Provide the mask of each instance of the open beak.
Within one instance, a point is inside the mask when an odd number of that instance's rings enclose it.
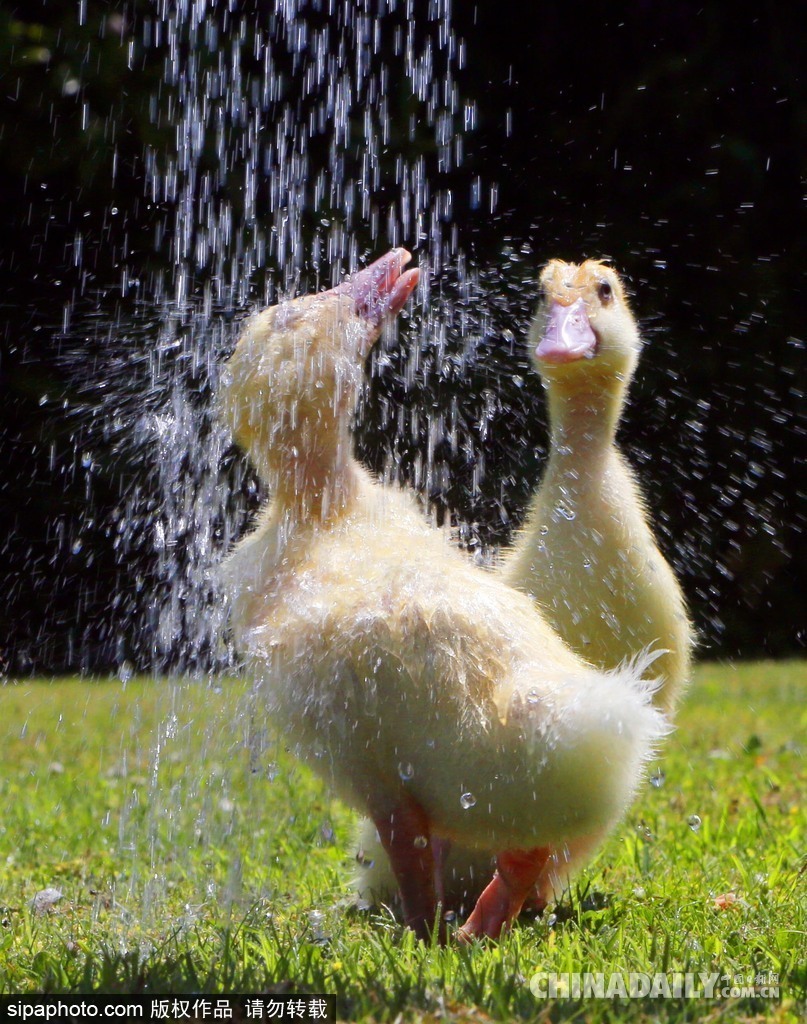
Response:
[[[411,260],[411,254],[403,248],[396,248],[378,259],[365,269],[355,273],[333,291],[351,296],[355,299],[357,313],[376,328],[385,318],[397,315],[403,308],[418,283],[420,271],[416,268],[404,272],[403,267]]]
[[[582,298],[578,298],[573,304],[565,306],[557,302],[551,304],[543,337],[536,349],[535,356],[538,361],[555,365],[560,365],[584,358],[591,358],[596,354],[597,339],[590,323],[585,303]]]

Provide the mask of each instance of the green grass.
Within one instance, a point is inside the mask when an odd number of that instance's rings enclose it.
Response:
[[[228,683],[218,692],[201,684],[157,682],[27,681],[0,686],[0,987],[1,992],[258,992],[281,988],[336,993],[340,1017],[352,1020],[697,1020],[802,1020],[807,973],[804,746],[807,723],[807,662],[702,665],[663,758],[664,784],[646,785],[629,816],[552,916],[522,922],[504,941],[464,949],[421,946],[386,913],[372,914],[349,907],[345,880],[351,868],[353,816],[274,742],[245,743],[251,728],[241,683]],[[538,1001],[526,983],[535,972],[535,971],[778,973],[781,999]],[[64,894],[48,913],[33,912],[31,898],[49,886]],[[715,897],[731,891],[738,897],[732,908],[715,909]]]

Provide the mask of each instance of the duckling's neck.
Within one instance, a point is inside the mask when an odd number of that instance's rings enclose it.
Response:
[[[352,456],[350,437],[346,434],[335,447],[317,451],[307,450],[301,451],[293,450],[285,454],[267,478],[274,495],[275,505],[287,520],[305,525],[326,527],[333,524],[348,512],[355,502],[360,486],[360,471]]]
[[[594,384],[588,387],[565,388],[553,383],[548,386],[548,403],[551,438],[550,463],[562,465],[571,461],[578,466],[583,462],[601,463],[615,447],[616,432],[625,402],[627,383],[620,383],[619,387],[598,387]]]

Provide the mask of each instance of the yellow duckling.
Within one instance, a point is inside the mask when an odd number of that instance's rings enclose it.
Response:
[[[442,868],[450,843],[474,850],[484,863],[495,859],[497,867],[460,936],[499,935],[551,868],[554,851],[590,845],[612,827],[630,803],[644,764],[667,727],[638,664],[602,673],[584,662],[554,633],[528,597],[470,564],[441,531],[431,528],[410,496],[375,481],[352,457],[349,424],[362,384],[362,367],[384,319],[396,315],[417,283],[418,271],[402,271],[410,255],[398,248],[332,291],[276,305],[249,322],[225,371],[222,412],[274,494],[258,528],[239,545],[224,568],[233,602],[233,633],[266,707],[295,750],[328,778],[339,794],[371,817],[396,878],[406,923],[425,937],[445,896]]]
[[[660,682],[655,700],[666,711],[673,712],[689,677],[693,635],[680,585],[655,543],[646,507],[632,471],[615,444],[615,435],[641,348],[640,336],[619,276],[611,267],[593,259],[578,265],[552,260],[540,276],[542,297],[529,337],[531,355],[547,390],[551,436],[548,465],[531,505],[525,526],[501,566],[504,580],[534,597],[553,627],[575,651],[600,668],[614,668],[633,656],[653,649],[659,652],[652,671]]]

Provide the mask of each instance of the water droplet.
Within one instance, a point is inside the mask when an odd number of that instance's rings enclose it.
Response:
[[[266,766],[265,773],[266,778],[271,782],[280,774],[280,768],[276,763],[272,762]]]
[[[127,661],[123,661],[119,667],[118,672],[119,679],[125,684],[129,682],[133,676],[134,672],[133,666]]]
[[[71,550],[72,554],[76,555],[80,553],[83,545],[81,539],[76,539],[71,546]]]
[[[365,853],[361,848],[356,854],[356,861],[362,868],[371,869],[374,865],[374,859],[369,857]]]
[[[400,762],[398,766],[398,772],[402,781],[409,781],[413,778],[415,773],[413,765],[407,762]]]
[[[534,705],[539,703],[541,698],[538,688],[532,686],[527,692],[526,696],[526,700],[528,704]]]
[[[694,832],[696,832],[700,830],[702,824],[701,819],[697,814],[694,814],[689,816],[687,823],[690,829]]]
[[[461,795],[460,799],[461,807],[466,810],[475,806],[477,802],[476,798],[471,792],[466,792]]]
[[[666,778],[665,772],[662,769],[658,768],[651,773],[650,778],[651,785],[656,788],[660,788],[665,784]]]
[[[447,923],[451,923],[455,921],[457,916],[455,912],[451,910],[447,910],[443,915],[443,920]]]
[[[561,503],[556,506],[555,511],[556,513],[568,521],[573,521],[576,517],[576,513],[573,509],[566,505]]]
[[[426,836],[422,835],[417,835],[414,840],[414,844],[415,848],[420,849],[425,849],[428,845],[428,840]]]

